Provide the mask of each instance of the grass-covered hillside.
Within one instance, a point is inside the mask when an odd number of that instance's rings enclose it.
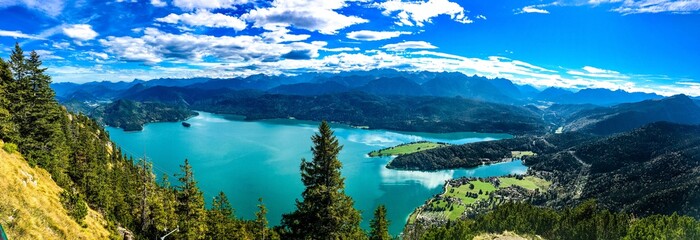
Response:
[[[12,147],[5,147],[5,143],[0,142],[0,169],[0,209],[0,222],[10,239],[105,239],[110,236],[105,219],[96,211],[89,209],[85,218],[80,224],[63,208],[60,196],[64,189],[58,186],[49,173],[43,169],[29,166],[26,160],[17,152],[8,154],[8,150],[12,151]]]

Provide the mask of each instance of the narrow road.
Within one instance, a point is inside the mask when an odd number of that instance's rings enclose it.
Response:
[[[575,184],[574,198],[580,198],[583,191],[587,182],[589,176],[591,164],[586,163],[577,156],[576,157],[575,151],[569,151],[567,152],[578,161],[582,166],[580,170],[579,174],[576,179]]]

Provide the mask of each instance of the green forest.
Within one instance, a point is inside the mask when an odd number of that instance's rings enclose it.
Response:
[[[267,211],[263,199],[259,199],[259,209],[255,219],[237,219],[228,197],[222,192],[215,197],[208,208],[201,190],[197,186],[195,171],[185,159],[179,173],[174,176],[154,176],[150,162],[125,155],[110,139],[109,134],[96,121],[82,114],[69,112],[55,100],[53,91],[50,87],[51,79],[46,73],[39,55],[33,51],[27,55],[17,44],[8,60],[0,59],[0,138],[23,155],[30,165],[46,169],[64,191],[61,197],[64,207],[78,223],[87,215],[86,206],[99,212],[107,219],[112,238],[119,239],[123,235],[132,235],[137,239],[159,238],[179,226],[178,230],[168,237],[176,239],[389,239],[386,211],[391,205],[377,207],[368,231],[360,228],[361,215],[353,206],[353,199],[344,192],[345,187],[338,155],[342,148],[328,124],[323,121],[313,136],[312,160],[301,159],[300,176],[305,187],[301,199],[296,200],[296,210],[284,215],[279,226],[272,228],[266,218]],[[600,208],[593,202],[587,202],[575,208],[556,210],[515,203],[502,205],[492,212],[470,219],[458,220],[445,226],[431,228],[402,236],[408,239],[463,239],[481,232],[500,232],[506,230],[556,239],[658,239],[699,238],[700,224],[693,218],[674,215],[669,216],[655,215],[639,219],[625,213],[611,212]],[[169,177],[176,177],[177,183],[172,187],[169,183]]]

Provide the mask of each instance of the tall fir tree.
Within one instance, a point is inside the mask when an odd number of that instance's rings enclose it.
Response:
[[[235,223],[233,217],[233,209],[230,204],[226,195],[222,191],[212,200],[212,207],[207,213],[208,228],[207,237],[208,239],[217,240],[229,239],[235,236],[237,232],[235,228]]]
[[[177,207],[176,191],[170,186],[167,174],[163,174],[161,182],[161,186],[155,190],[155,194],[150,194],[149,203],[152,209],[151,214],[152,224],[151,229],[152,235],[159,236],[171,229],[176,228],[179,223],[176,213]]]
[[[42,67],[42,62],[39,55],[33,50],[27,58],[18,43],[17,43],[10,57],[9,66],[13,80],[9,90],[13,94],[8,94],[9,100],[14,103],[10,110],[13,122],[17,128],[17,132],[20,137],[17,142],[22,153],[28,160],[31,165],[39,165],[48,170],[59,185],[63,187],[69,187],[70,181],[66,172],[66,167],[69,153],[63,127],[66,126],[66,114],[54,98],[54,91],[50,88],[51,78],[45,74],[46,68]]]
[[[314,145],[311,150],[314,158],[309,162],[302,158],[301,169],[301,175],[302,181],[306,188],[302,193],[303,201],[296,200],[296,206],[297,210],[289,214],[283,215],[282,223],[283,231],[283,238],[288,239],[358,239],[366,237],[359,226],[361,218],[359,212],[353,206],[353,200],[344,193],[344,179],[341,175],[342,164],[337,157],[342,148],[327,122],[323,121],[319,127],[319,132],[311,138]]]
[[[207,230],[206,219],[206,212],[204,204],[203,193],[198,189],[191,166],[186,158],[184,164],[180,166],[182,172],[179,177],[180,186],[177,187],[177,199],[179,204],[177,213],[179,217],[179,223],[180,231],[178,235],[186,239],[204,239]]]
[[[371,220],[370,225],[371,230],[370,231],[369,240],[390,240],[391,238],[388,232],[389,222],[386,216],[387,208],[383,205],[379,205],[374,212],[374,218]]]
[[[257,206],[259,210],[255,213],[256,217],[253,228],[255,239],[261,240],[272,239],[270,235],[270,231],[268,229],[268,221],[266,216],[267,214],[267,208],[263,203],[263,199],[259,197],[258,202],[259,202]]]
[[[4,140],[6,142],[11,142],[16,143],[19,137],[19,134],[17,130],[16,126],[12,120],[10,112],[10,108],[12,89],[14,82],[12,78],[12,73],[9,64],[0,57],[0,140]]]

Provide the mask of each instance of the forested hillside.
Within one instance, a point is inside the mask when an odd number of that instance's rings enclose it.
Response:
[[[126,156],[110,140],[106,131],[93,120],[81,114],[69,113],[55,101],[53,92],[49,86],[51,79],[45,74],[38,54],[31,52],[27,58],[18,44],[8,61],[0,59],[0,139],[5,142],[4,149],[19,150],[30,167],[46,169],[61,191],[62,206],[75,223],[67,223],[66,227],[86,222],[95,228],[106,228],[112,237],[128,235],[150,239],[161,236],[180,225],[180,231],[171,235],[179,239],[202,239],[206,236],[231,236],[235,238],[252,239],[268,232],[263,205],[258,220],[238,220],[232,216],[233,211],[225,195],[221,194],[213,201],[211,209],[206,209],[202,193],[196,185],[193,172],[186,160],[178,176],[178,186],[170,186],[166,175],[158,182],[149,163]],[[40,214],[32,213],[17,218],[23,227],[27,222],[37,222],[39,228],[51,228],[52,221],[42,221]],[[53,192],[40,192],[38,198],[56,198]],[[11,208],[10,202],[1,202],[0,209]],[[106,219],[101,225],[96,225],[95,219]],[[71,236],[71,231],[57,230]],[[14,223],[6,224],[13,230]],[[14,175],[1,175],[9,178]],[[11,178],[2,180],[12,182]],[[17,169],[9,171],[22,171]]]
[[[639,102],[622,104],[604,108],[585,109],[569,116],[563,128],[564,131],[578,131],[587,132],[604,135],[622,132],[637,128],[650,123],[661,121],[665,121],[684,124],[700,124],[700,106],[696,105],[687,95],[677,95],[666,98],[655,100],[648,100]]]
[[[532,171],[550,178],[559,187],[555,190],[556,196],[548,203],[553,206],[564,206],[591,198],[597,199],[601,206],[612,210],[629,212],[639,216],[645,216],[651,214],[669,214],[676,213],[700,218],[700,179],[700,126],[681,125],[661,122],[648,125],[632,131],[602,138],[596,141],[586,142],[560,152],[539,155],[526,160]]]
[[[595,139],[592,135],[580,133],[568,133],[564,134],[549,134],[542,136],[522,136],[509,139],[473,143],[443,147],[399,156],[395,158],[387,164],[387,168],[409,170],[435,170],[476,167],[485,164],[500,163],[498,162],[508,161],[513,158],[522,158],[526,159],[531,156],[514,156],[512,151],[528,151],[538,154],[550,153],[566,149],[588,140]]]
[[[616,240],[621,239],[629,240],[648,239],[700,239],[700,222],[690,217],[677,215],[655,215],[639,218],[632,214],[608,211],[591,200],[574,207],[569,207],[558,210],[537,207],[524,203],[509,203],[502,205],[491,212],[472,218],[455,221],[443,226],[431,226],[420,231],[406,233],[406,239],[423,239],[427,240],[452,239],[471,239],[484,233],[499,233],[509,231],[530,237],[527,239],[561,239],[565,240],[596,239]]]
[[[103,122],[107,125],[120,128],[126,131],[139,131],[143,129],[143,125],[147,123],[158,122],[173,122],[185,120],[190,117],[198,115],[197,113],[182,105],[173,105],[154,102],[138,102],[127,100],[118,100],[109,104],[94,109],[91,117]]]

